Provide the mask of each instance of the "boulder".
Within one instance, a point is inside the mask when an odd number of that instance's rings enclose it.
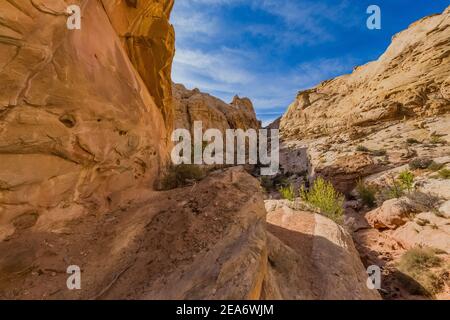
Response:
[[[373,227],[377,229],[395,229],[407,223],[412,218],[414,214],[420,212],[419,207],[412,201],[408,197],[403,197],[399,199],[391,199],[384,202],[382,206],[366,214],[366,218],[369,224]]]
[[[263,297],[267,299],[315,299],[324,300],[335,299],[339,300],[380,299],[378,292],[367,288],[366,282],[368,277],[355,248],[351,235],[340,226],[324,216],[304,211],[293,210],[282,201],[276,206],[272,201],[265,207],[272,210],[268,212],[267,220],[269,265],[263,288]]]
[[[430,247],[442,250],[448,254],[450,254],[450,219],[437,216],[436,213],[429,212],[425,212],[416,216],[415,220],[409,222],[396,230],[392,235],[392,237],[408,249],[418,246],[423,247]]]

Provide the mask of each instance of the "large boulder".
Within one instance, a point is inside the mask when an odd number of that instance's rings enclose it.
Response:
[[[270,210],[267,217],[269,266],[268,272],[263,289],[263,297],[269,299],[319,299],[323,300],[334,299],[342,300],[375,299],[381,299],[377,291],[368,289],[366,284],[368,276],[355,248],[351,235],[340,226],[322,215],[292,209],[282,200],[278,206],[272,201],[265,207]]]
[[[409,222],[395,231],[392,235],[392,237],[408,249],[413,248],[418,246],[423,247],[430,247],[441,250],[450,255],[450,221],[448,218],[442,217],[433,212],[424,212],[417,215],[413,221]]]
[[[366,218],[369,224],[373,227],[377,229],[396,229],[411,220],[414,214],[420,212],[420,208],[412,201],[408,197],[403,197],[399,199],[391,199],[384,202],[382,206],[366,214]]]
[[[129,203],[122,201],[121,209],[101,216],[89,215],[79,216],[58,233],[41,230],[38,225],[41,218],[30,213],[15,220],[16,231],[8,240],[0,243],[0,298],[21,299],[260,299],[267,268],[266,214],[259,182],[240,168],[234,168],[224,171],[218,171],[195,185],[165,192],[144,191],[140,200]],[[69,265],[79,265],[82,270],[82,290],[68,290],[66,286],[66,270]]]

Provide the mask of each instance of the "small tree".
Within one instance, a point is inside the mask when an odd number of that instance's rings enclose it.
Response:
[[[407,170],[406,170],[402,172],[401,172],[398,178],[398,181],[402,189],[407,191],[410,192],[414,189],[414,175],[411,171]]]
[[[304,201],[319,209],[322,214],[323,214],[337,223],[343,223],[343,216],[344,212],[343,207],[344,201],[344,197],[341,193],[337,192],[331,183],[320,177],[314,181],[312,188],[308,191],[305,190],[303,186],[300,190],[300,195],[303,201]]]

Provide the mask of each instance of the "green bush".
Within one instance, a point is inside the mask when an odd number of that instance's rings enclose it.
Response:
[[[437,171],[441,169],[445,165],[437,163],[434,161],[432,161],[430,165],[429,165],[427,169],[431,171]]]
[[[189,183],[194,181],[198,181],[204,178],[205,175],[202,169],[197,165],[180,164],[182,165],[173,166],[169,167],[166,174],[163,178],[161,182],[161,190],[169,190],[177,188],[184,186]]]
[[[435,135],[433,135],[432,137],[431,135],[430,142],[432,144],[447,144],[447,141],[439,136]]]
[[[280,188],[279,191],[283,199],[286,199],[292,201],[295,199],[295,193],[294,188],[292,184],[291,184],[287,186],[285,186]]]
[[[376,190],[375,188],[365,184],[362,180],[359,180],[359,181],[356,188],[359,196],[365,205],[366,205],[370,208],[374,207],[376,202]]]
[[[433,161],[431,159],[425,158],[415,158],[409,162],[409,168],[412,170],[422,169],[426,169],[431,165]]]
[[[360,145],[359,144],[356,148],[356,151],[361,152],[368,152],[370,151],[367,147]]]
[[[430,248],[416,248],[408,250],[401,258],[397,266],[399,271],[417,281],[423,288],[415,288],[417,292],[412,292],[430,295],[437,293],[442,286],[442,282],[437,275],[430,271],[431,268],[441,267],[442,259],[436,255],[436,251]],[[424,288],[426,292],[422,292]]]
[[[414,144],[419,144],[420,142],[416,139],[412,138],[408,138],[406,141],[407,143],[411,145]]]
[[[401,172],[397,180],[399,181],[400,186],[403,190],[407,190],[409,192],[413,190],[414,188],[414,174],[408,170],[404,170],[406,171]]]
[[[379,149],[381,150],[374,150],[371,152],[373,156],[379,157],[384,156],[387,154],[387,151],[383,149]]]
[[[319,209],[322,214],[323,214],[337,223],[343,223],[343,216],[344,212],[343,208],[344,200],[344,196],[335,190],[334,186],[329,182],[324,180],[324,179],[320,177],[315,180],[313,185],[311,189],[307,191],[302,187],[300,191],[300,195],[303,201],[304,201]]]
[[[450,170],[448,169],[443,169],[438,172],[439,177],[443,179],[450,179]]]

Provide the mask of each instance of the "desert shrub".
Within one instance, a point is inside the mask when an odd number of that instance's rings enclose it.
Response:
[[[439,177],[443,179],[450,179],[450,169],[443,169],[438,172]]]
[[[262,187],[267,191],[271,191],[273,188],[274,183],[270,178],[266,176],[262,176],[260,180],[261,184]]]
[[[437,171],[441,169],[445,165],[437,163],[434,161],[432,161],[428,167],[427,169],[431,171]]]
[[[407,196],[413,203],[420,207],[420,211],[425,212],[432,212],[436,211],[439,206],[440,202],[439,198],[427,193],[425,193],[418,191],[414,191],[410,193]]]
[[[344,200],[344,196],[335,190],[332,184],[320,177],[314,181],[313,186],[307,191],[302,187],[300,191],[300,195],[302,200],[319,209],[322,214],[323,214],[337,223],[343,223],[343,216],[344,212],[343,208]]]
[[[379,149],[381,150],[374,150],[371,152],[373,156],[382,157],[380,156],[385,156],[387,153],[387,151],[383,149]]]
[[[432,137],[431,135],[430,142],[432,144],[447,144],[447,141],[439,136],[435,135],[433,135]]]
[[[414,174],[408,170],[404,170],[406,171],[401,172],[398,178],[397,179],[400,185],[400,186],[403,190],[407,190],[409,192],[413,190],[414,186]]]
[[[292,201],[295,199],[295,192],[294,188],[292,184],[289,184],[291,185],[281,187],[279,190],[280,193],[283,199],[289,200]]]
[[[442,259],[438,257],[435,250],[430,248],[415,248],[407,251],[401,258],[397,266],[398,270],[418,282],[423,288],[416,288],[416,291],[423,291],[424,288],[426,292],[412,292],[430,295],[438,292],[442,286],[442,280],[434,273],[429,269],[440,267],[442,263]]]
[[[361,180],[358,181],[357,188],[356,187],[359,196],[365,205],[366,205],[370,208],[374,207],[374,206],[376,202],[376,189],[373,187],[366,184]]]
[[[189,183],[194,181],[198,181],[204,178],[204,173],[202,169],[197,165],[180,164],[182,165],[173,166],[169,167],[166,174],[162,179],[161,184],[161,190],[169,190],[184,186]]]
[[[419,144],[420,142],[416,139],[412,138],[408,138],[406,141],[407,143],[411,145],[414,144]]]
[[[361,152],[368,152],[370,151],[367,147],[360,145],[359,144],[356,148],[356,151]]]
[[[427,158],[415,158],[409,162],[409,168],[412,170],[422,169],[426,169],[431,165],[433,161]]]

